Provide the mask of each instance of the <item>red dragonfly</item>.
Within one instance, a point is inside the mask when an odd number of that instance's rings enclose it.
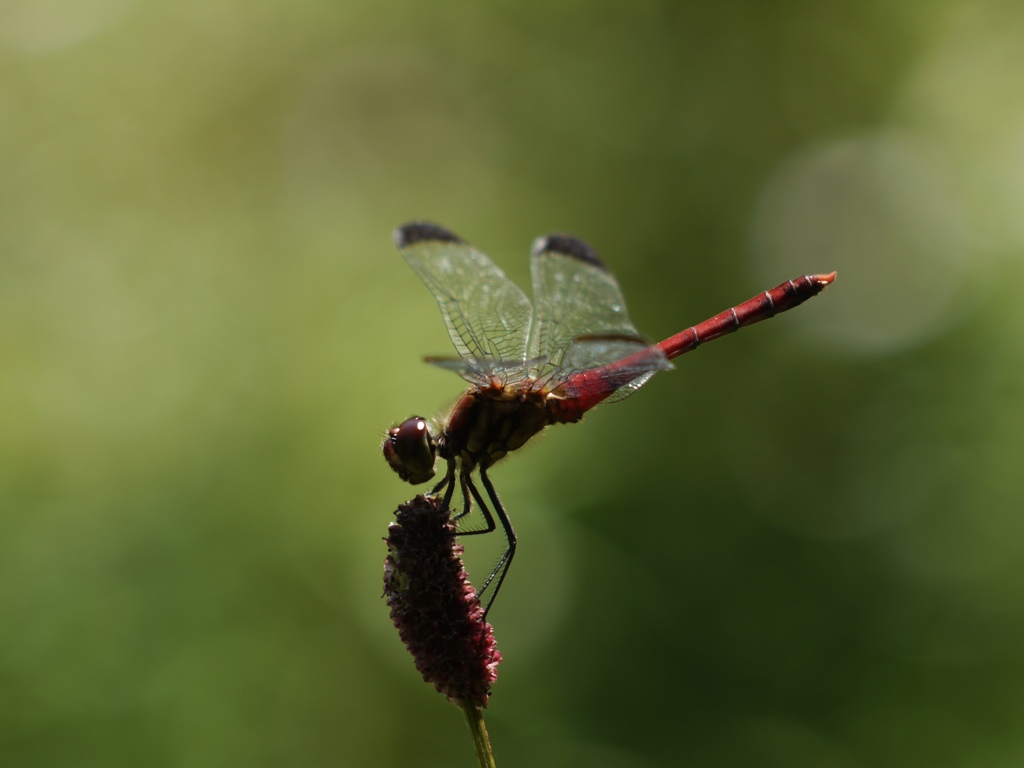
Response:
[[[425,419],[415,415],[389,430],[382,446],[386,460],[401,479],[415,485],[432,480],[438,456],[446,463],[445,475],[431,493],[444,491],[443,508],[448,510],[457,484],[461,491],[462,507],[455,520],[468,516],[475,500],[486,526],[464,534],[490,533],[500,525],[508,546],[479,592],[481,596],[494,584],[484,609],[490,609],[516,551],[516,535],[487,472],[499,460],[551,424],[576,422],[595,405],[621,400],[636,391],[657,372],[673,368],[669,360],[714,339],[798,306],[833,282],[836,272],[797,277],[652,346],[631,324],[618,282],[592,249],[580,239],[558,234],[539,238],[533,243],[531,265],[534,304],[488,257],[451,232],[433,223],[413,222],[397,228],[394,238],[403,256],[435,296],[459,357],[427,357],[427,362],[455,372],[470,384],[434,435]],[[472,476],[477,471],[487,498],[483,497]]]

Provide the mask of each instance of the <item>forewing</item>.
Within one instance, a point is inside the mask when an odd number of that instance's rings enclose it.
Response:
[[[581,240],[567,235],[552,235],[536,239],[533,247],[531,263],[535,316],[528,354],[529,358],[545,358],[556,368],[565,362],[566,353],[576,340],[590,337],[641,339],[629,318],[621,291],[615,278],[591,248]],[[592,346],[588,353],[593,365],[613,362],[620,350],[613,344]]]
[[[436,298],[455,348],[471,370],[493,368],[492,361],[522,364],[526,357],[526,348],[532,313],[529,299],[488,257],[446,229],[434,224],[417,222],[404,225],[395,231],[395,240],[402,254]]]

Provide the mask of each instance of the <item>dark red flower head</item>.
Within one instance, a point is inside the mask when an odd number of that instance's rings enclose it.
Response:
[[[386,539],[389,551],[384,570],[384,592],[392,619],[423,678],[452,701],[485,707],[501,656],[497,650],[491,626],[483,620],[484,611],[461,561],[462,547],[456,543],[456,527],[438,497],[420,495],[399,507]]]

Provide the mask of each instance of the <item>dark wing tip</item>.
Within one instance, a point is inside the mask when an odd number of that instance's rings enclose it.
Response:
[[[595,251],[585,242],[571,235],[555,234],[537,238],[533,245],[532,251],[535,256],[545,252],[553,252],[591,264],[602,269],[607,269]]]
[[[394,233],[395,244],[400,248],[406,248],[421,242],[433,241],[438,242],[463,243],[464,241],[452,232],[439,225],[428,222],[409,222],[397,228]]]

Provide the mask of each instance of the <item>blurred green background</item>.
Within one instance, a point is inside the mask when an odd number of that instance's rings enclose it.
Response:
[[[1024,172],[1024,5],[1012,2],[442,3],[5,0],[0,6],[0,756],[3,766],[470,766],[474,757],[460,713],[420,680],[389,622],[381,591],[384,534],[397,504],[413,494],[383,464],[378,441],[394,420],[438,412],[462,390],[458,379],[419,360],[452,350],[433,300],[392,246],[390,230],[413,217],[439,221],[476,243],[525,285],[531,239],[557,229],[586,237],[618,274],[638,328],[659,339],[800,273],[839,270],[837,284],[804,307],[681,359],[633,398],[558,429],[493,473],[520,536],[520,554],[491,617],[504,659],[487,718],[500,766],[646,768],[656,766],[1018,766],[1024,764]],[[479,575],[497,545],[467,540]]]

